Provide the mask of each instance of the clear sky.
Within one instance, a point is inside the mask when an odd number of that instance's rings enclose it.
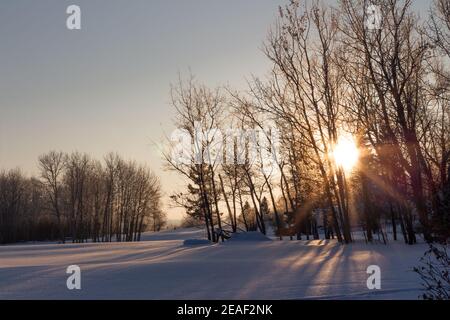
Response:
[[[162,141],[164,134],[172,131],[169,97],[170,83],[176,81],[178,72],[187,73],[190,68],[200,81],[212,86],[227,84],[236,88],[245,88],[245,78],[252,74],[263,75],[270,67],[260,49],[267,32],[277,14],[279,5],[288,1],[280,0],[108,0],[0,0],[0,169],[20,167],[27,174],[37,174],[37,156],[50,150],[86,152],[99,159],[108,152],[115,151],[127,158],[148,164],[161,178],[166,195],[170,194],[179,184],[175,174],[163,172],[160,152],[152,143]],[[80,5],[82,14],[82,30],[71,31],[66,28],[66,7],[72,4]],[[172,211],[172,217],[180,216]]]
[[[176,175],[163,172],[160,153],[152,143],[161,141],[165,133],[172,131],[169,98],[170,83],[177,80],[178,71],[188,73],[189,67],[199,80],[210,85],[229,84],[234,87],[244,87],[246,75],[263,73],[269,68],[260,48],[269,27],[275,18],[280,1],[270,0],[171,0],[71,0],[23,0],[5,1],[0,2],[0,169],[20,167],[28,174],[36,174],[38,155],[53,149],[70,152],[76,150],[88,153],[98,158],[110,151],[116,151],[125,157],[147,164],[161,177],[165,192],[169,194],[176,183]],[[81,30],[71,31],[66,28],[66,7],[75,3],[81,7]]]

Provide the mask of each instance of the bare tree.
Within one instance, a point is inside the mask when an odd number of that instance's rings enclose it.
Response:
[[[62,208],[62,190],[61,181],[63,174],[65,159],[65,155],[61,152],[52,151],[39,157],[39,165],[42,182],[50,203],[53,212],[56,216],[58,224],[60,240],[65,244],[65,214]]]

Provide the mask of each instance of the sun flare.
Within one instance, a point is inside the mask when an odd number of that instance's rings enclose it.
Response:
[[[359,151],[354,140],[353,136],[349,135],[342,135],[338,140],[332,151],[332,157],[337,165],[343,168],[345,172],[350,172],[357,162],[359,157]]]

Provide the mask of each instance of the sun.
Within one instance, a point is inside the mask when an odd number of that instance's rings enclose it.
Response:
[[[341,135],[338,140],[332,151],[332,156],[337,166],[342,167],[345,172],[350,172],[357,162],[359,158],[359,151],[356,145],[355,140],[352,135]]]

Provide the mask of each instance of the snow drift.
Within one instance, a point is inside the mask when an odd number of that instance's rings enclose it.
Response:
[[[231,238],[228,241],[232,243],[241,242],[249,242],[272,241],[272,240],[260,232],[258,231],[253,231],[251,232],[247,232],[235,233],[231,234]]]
[[[210,245],[212,243],[208,240],[204,239],[187,239],[183,241],[183,245],[186,246],[206,245]]]

